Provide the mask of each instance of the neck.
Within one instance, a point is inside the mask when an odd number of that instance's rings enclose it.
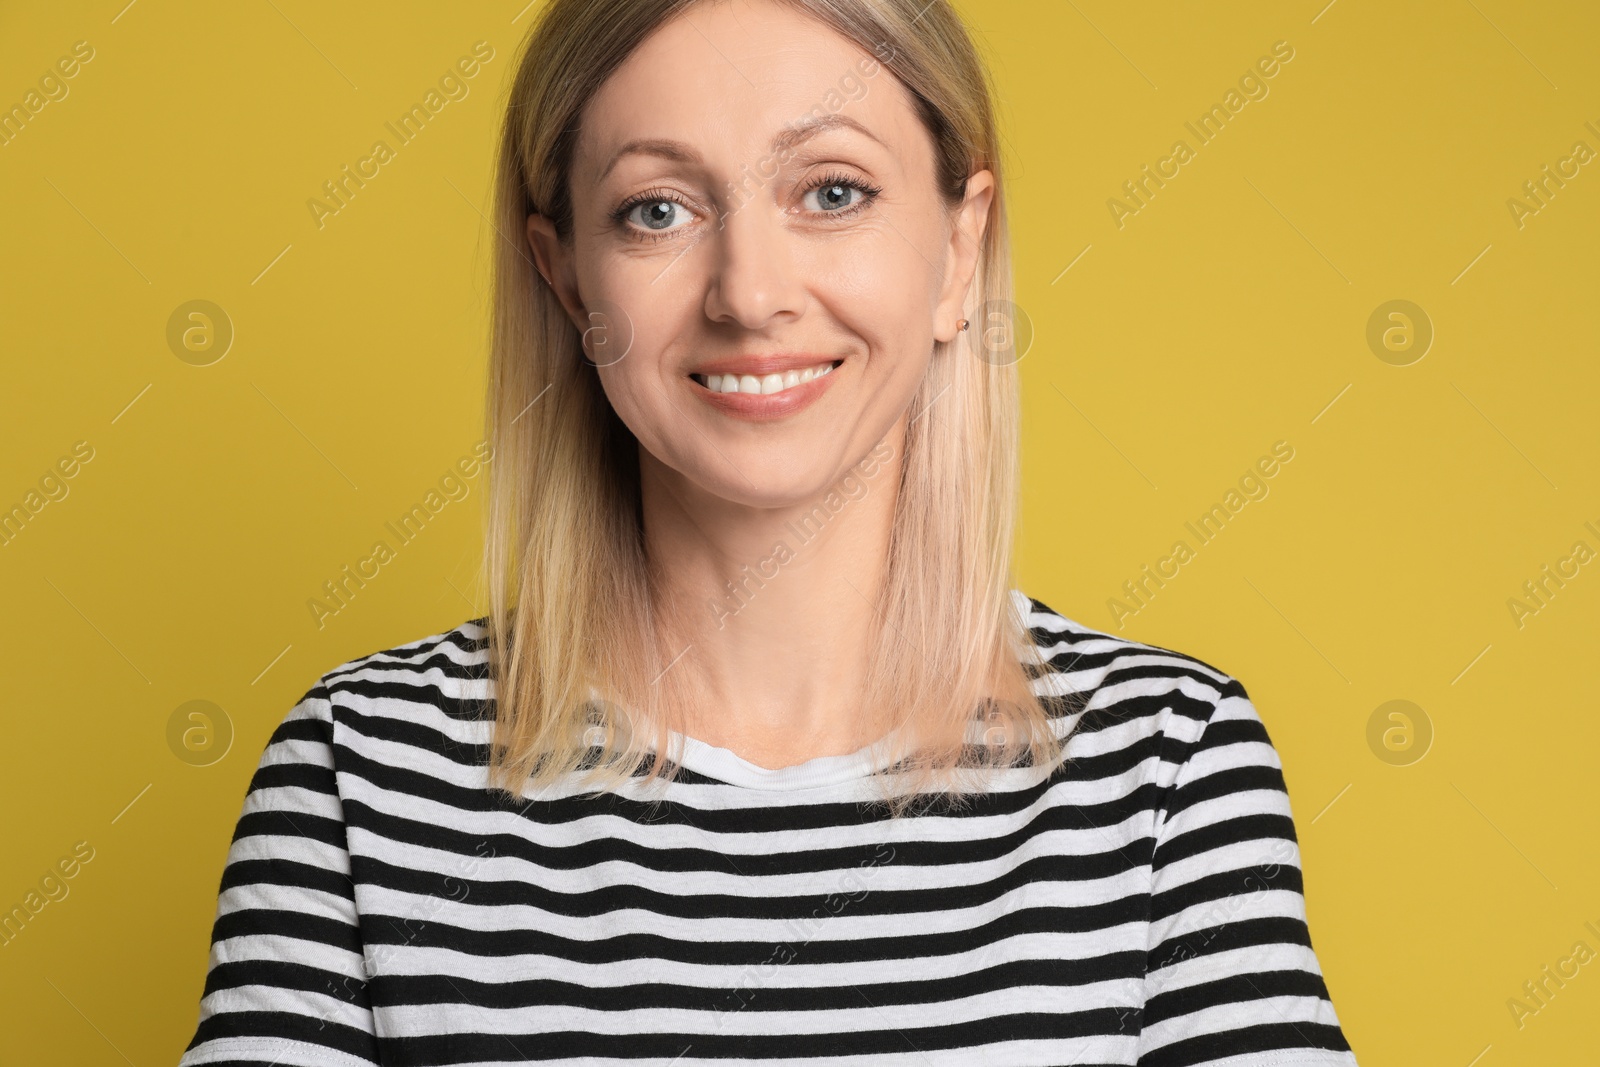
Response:
[[[879,625],[878,601],[886,579],[904,436],[903,422],[874,451],[813,498],[782,507],[751,507],[707,494],[641,449],[641,486],[645,548],[655,583],[654,614],[660,622],[664,665],[688,699],[680,729],[703,742],[728,749],[762,767],[786,767],[818,756],[850,753],[889,732],[888,714],[866,715],[862,700]]]

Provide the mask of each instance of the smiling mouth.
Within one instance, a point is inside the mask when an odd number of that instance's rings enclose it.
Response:
[[[712,392],[766,395],[779,393],[806,383],[825,375],[840,364],[842,360],[820,362],[810,367],[760,376],[745,374],[690,374],[691,378]]]

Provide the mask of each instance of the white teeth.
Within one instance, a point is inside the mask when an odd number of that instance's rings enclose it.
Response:
[[[825,363],[817,366],[762,376],[732,374],[695,376],[710,392],[758,394],[773,394],[809,381],[830,372],[834,365]]]

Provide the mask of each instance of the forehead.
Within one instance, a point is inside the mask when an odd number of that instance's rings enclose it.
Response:
[[[584,110],[574,163],[577,171],[596,177],[628,142],[650,139],[678,140],[695,147],[709,164],[756,165],[782,129],[802,119],[841,113],[863,124],[891,155],[915,149],[920,124],[905,90],[874,55],[823,23],[774,0],[735,0],[698,5],[661,26],[609,77]]]

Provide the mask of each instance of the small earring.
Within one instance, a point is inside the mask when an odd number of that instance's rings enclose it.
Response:
[[[958,322],[958,328],[960,331],[964,331],[968,329],[969,323],[967,319],[963,318]]]

